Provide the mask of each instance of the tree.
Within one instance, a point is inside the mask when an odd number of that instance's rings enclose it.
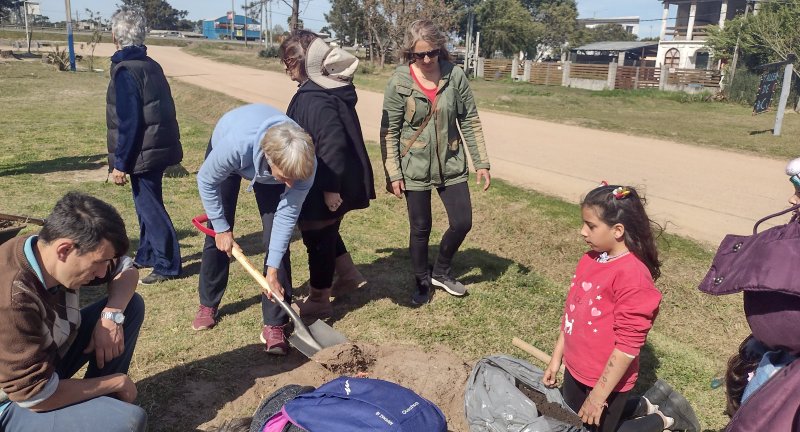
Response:
[[[751,14],[746,17],[742,15],[726,23],[723,29],[711,28],[707,43],[715,58],[728,59],[732,57],[737,46],[741,50],[743,63],[751,69],[760,64],[783,61],[787,60],[789,53],[800,54],[800,0],[785,0],[778,2],[762,2],[758,14]],[[800,62],[796,61],[794,65],[795,83],[800,83]],[[794,110],[800,110],[800,98],[796,105]]]
[[[535,23],[529,12],[519,0],[485,0],[478,7],[476,11],[476,19],[480,26],[481,36],[481,50],[484,56],[490,56],[496,51],[500,51],[507,56],[512,55],[519,51],[525,51],[532,52],[536,50],[537,41],[541,40],[544,27],[541,23]]]
[[[303,29],[304,27],[304,22],[301,18],[296,18],[296,21],[297,22],[293,23],[293,19],[295,19],[293,16],[289,16],[288,18],[287,16],[287,23],[289,27],[287,31],[291,32],[292,30],[297,29]]]
[[[543,32],[538,44],[537,57],[542,57],[546,51],[557,57],[559,56],[569,40],[578,29],[578,25],[577,18],[578,14],[576,2],[573,0],[552,0],[548,2],[542,1],[537,10],[534,16],[535,20],[543,24]]]
[[[455,15],[451,5],[447,4],[444,0],[362,0],[366,14],[366,22],[372,41],[379,50],[380,67],[384,66],[390,50],[394,52],[394,60],[400,61],[399,52],[403,45],[403,39],[407,28],[414,21],[420,19],[428,19],[436,23],[446,33],[452,32],[455,25]]]
[[[336,33],[337,37],[342,41],[348,41],[351,43],[356,43],[363,40],[366,29],[365,18],[365,12],[358,0],[333,0],[331,3],[331,11],[323,16],[330,25],[331,30]]]
[[[102,19],[99,11],[94,12],[87,8],[85,10],[88,16],[86,21],[92,23],[93,31],[89,43],[90,54],[89,57],[89,71],[93,71],[95,58],[94,54],[97,44],[102,41],[103,31],[104,27],[108,26],[108,20]]]
[[[166,0],[122,0],[123,6],[135,8],[142,10],[147,21],[148,28],[151,29],[177,30],[179,21],[183,19],[188,15],[188,11],[184,10],[175,10]]]
[[[747,59],[749,65],[753,66],[757,63],[766,63],[786,60],[790,52],[800,54],[800,0],[787,0],[779,2],[763,2],[758,14],[750,14],[747,18],[740,16],[726,23],[724,29],[711,28],[708,40],[708,44],[716,58],[727,59],[731,57],[737,44]]]
[[[13,12],[16,2],[15,0],[0,0],[0,20],[4,20],[8,18]]]
[[[575,32],[570,40],[570,45],[575,47],[595,42],[612,41],[634,41],[637,39],[636,35],[628,32],[620,24],[605,24],[590,28],[582,28]]]

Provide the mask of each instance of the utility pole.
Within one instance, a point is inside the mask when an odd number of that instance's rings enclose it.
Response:
[[[267,34],[268,34],[266,25],[265,16],[265,1],[263,0],[261,2],[261,24],[262,36],[264,39],[264,45],[265,49],[268,47],[267,42],[268,41]]]
[[[773,131],[773,136],[780,136],[784,114],[790,91],[793,71],[793,63],[796,59],[796,54],[789,54],[785,65],[783,81],[781,90],[781,94],[777,111],[775,125]]]
[[[463,67],[465,72],[468,73],[470,66],[471,50],[472,40],[473,26],[474,14],[472,8],[470,8],[469,13],[469,17],[467,27],[467,31],[465,43],[465,54],[464,63]]]
[[[31,55],[31,35],[29,31],[28,16],[28,2],[24,0],[23,4],[24,14],[25,29],[27,46],[27,53]]]
[[[234,39],[234,31],[235,13],[235,9],[234,0],[231,0],[231,11],[229,19],[230,33],[230,38],[232,42]]]
[[[292,12],[290,22],[290,32],[297,30],[299,22],[299,0],[292,0]]]
[[[70,0],[65,0],[66,12],[66,22],[68,39],[68,43],[70,66],[70,70],[74,72],[76,71],[76,67],[74,47],[74,42],[72,25],[71,14],[71,7]]]
[[[246,2],[246,0],[244,6],[243,4],[244,16],[244,23],[243,32],[245,44],[245,47],[249,46],[248,45],[248,24],[247,26],[248,18],[248,6]]]

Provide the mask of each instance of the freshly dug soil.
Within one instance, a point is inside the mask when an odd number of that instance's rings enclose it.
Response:
[[[459,359],[456,355],[447,349],[435,348],[426,352],[417,347],[400,345],[380,346],[363,343],[347,343],[328,348],[317,353],[311,361],[305,362],[290,370],[263,369],[254,379],[254,384],[240,396],[223,404],[214,418],[198,426],[199,430],[209,430],[222,424],[227,420],[252,414],[263,398],[282,386],[289,384],[311,385],[315,387],[343,375],[352,376],[358,375],[390,381],[408,388],[437,405],[445,415],[450,431],[468,431],[464,410],[464,389],[472,366]],[[204,388],[191,389],[185,401],[186,406],[194,406],[194,393],[207,401],[208,397],[223,397],[219,392],[214,391],[215,384],[198,382],[194,384]],[[180,415],[186,416],[192,413],[184,411]]]
[[[541,415],[558,420],[573,426],[580,427],[582,426],[582,422],[580,418],[573,413],[568,411],[558,404],[549,402],[544,394],[534,390],[522,383],[517,382],[517,388],[533,402]]]

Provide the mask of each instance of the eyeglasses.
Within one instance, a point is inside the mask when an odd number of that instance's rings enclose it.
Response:
[[[411,55],[415,58],[421,60],[425,58],[426,56],[429,58],[433,58],[439,56],[440,52],[440,49],[436,49],[425,52],[412,52]]]

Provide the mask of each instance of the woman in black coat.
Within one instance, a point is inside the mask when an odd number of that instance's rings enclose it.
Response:
[[[299,220],[299,225],[309,256],[310,290],[308,298],[299,304],[301,316],[305,318],[328,318],[332,313],[330,298],[362,286],[366,281],[355,266],[339,234],[341,220],[349,210],[368,208],[370,200],[375,198],[373,174],[355,107],[358,98],[351,79],[358,66],[358,59],[341,49],[330,47],[313,33],[301,30],[295,32],[280,45],[281,60],[292,80],[299,83],[298,90],[289,105],[287,114],[313,137],[318,163],[318,167],[314,184],[305,201]]]

